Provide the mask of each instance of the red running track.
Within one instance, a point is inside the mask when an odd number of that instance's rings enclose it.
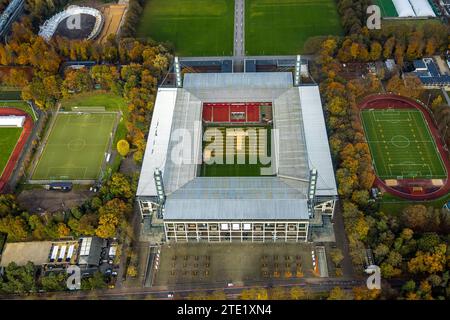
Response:
[[[420,110],[423,114],[426,120],[435,141],[441,157],[444,163],[447,175],[443,186],[429,190],[427,190],[428,192],[417,194],[407,193],[403,191],[387,186],[385,182],[377,176],[374,184],[377,186],[386,190],[393,195],[412,200],[432,200],[447,195],[450,191],[450,181],[449,177],[450,167],[450,160],[439,132],[433,121],[433,119],[428,110],[423,104],[412,99],[393,94],[368,95],[359,105],[359,109],[387,109],[391,108],[408,109],[414,108]],[[405,179],[405,184],[411,185],[412,180]],[[416,181],[418,185],[423,185],[423,181]]]
[[[33,126],[33,121],[30,115],[24,111],[18,109],[12,108],[0,108],[0,115],[5,116],[10,115],[25,116],[26,118],[24,123],[22,132],[14,149],[8,161],[0,178],[0,192],[2,192],[10,178],[13,171],[24,147],[32,130]]]

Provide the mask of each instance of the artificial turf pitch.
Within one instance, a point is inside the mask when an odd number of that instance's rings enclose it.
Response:
[[[33,180],[90,180],[98,178],[101,166],[105,158],[105,155],[117,117],[117,113],[59,113],[56,120],[32,177]]]
[[[446,171],[432,135],[421,111],[410,109],[390,109],[386,110],[363,110],[361,114],[365,132],[366,138],[368,142],[377,175],[382,179],[437,179],[446,177]]]
[[[207,127],[209,134],[203,135],[213,137],[210,141],[204,142],[203,147],[203,163],[201,167],[201,176],[208,177],[254,176],[271,175],[261,168],[271,168],[271,131],[270,127]],[[238,148],[238,138],[234,137],[226,139],[230,131],[235,130],[238,132],[245,132],[250,130]],[[211,155],[217,159],[213,164],[212,160],[208,163],[205,158],[206,150],[214,150]],[[256,141],[256,145],[250,146],[250,141]],[[210,130],[217,130],[218,134]],[[232,140],[232,146],[228,145]],[[265,140],[263,137],[265,133]]]
[[[3,127],[0,130],[0,176],[2,175],[4,170],[13,151],[19,139],[22,132],[23,128]]]
[[[335,0],[245,0],[245,46],[247,55],[289,55],[303,53],[304,49],[304,45],[309,38],[317,36],[323,36],[334,35],[341,36],[343,32]]]
[[[232,55],[233,51],[233,43],[234,1],[230,0],[148,0],[145,4],[141,20],[137,28],[137,36],[151,38],[157,41],[165,42],[169,42],[173,44],[178,55],[187,56],[217,56]]]

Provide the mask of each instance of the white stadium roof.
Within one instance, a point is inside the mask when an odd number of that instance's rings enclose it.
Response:
[[[416,15],[416,16],[421,17],[435,17],[436,15],[433,10],[428,0],[409,0]]]
[[[407,0],[392,0],[393,3],[395,7],[399,17],[414,17],[416,16],[414,11],[409,1]]]
[[[154,176],[155,169],[161,169],[163,176],[163,182],[166,195],[164,218],[171,220],[266,219],[308,219],[307,201],[309,170],[318,169],[317,195],[333,197],[337,195],[336,185],[318,86],[293,87],[292,72],[280,73],[223,73],[185,74],[183,88],[159,88],[156,100],[137,192],[137,196],[143,199],[157,197]],[[274,117],[274,127],[278,133],[275,140],[275,157],[275,176],[245,177],[199,177],[197,173],[202,156],[202,102],[272,102]],[[179,138],[178,133],[181,128],[192,137],[189,152],[179,154]]]

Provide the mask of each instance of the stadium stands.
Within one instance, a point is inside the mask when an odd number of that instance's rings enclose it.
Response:
[[[95,16],[96,21],[92,31],[87,38],[87,40],[93,39],[98,36],[103,26],[104,20],[102,14],[97,9],[86,7],[81,7],[72,5],[65,10],[56,14],[46,21],[44,23],[40,28],[39,35],[47,41],[51,39],[55,32],[58,26],[62,21],[71,16],[83,14]]]
[[[410,17],[436,17],[436,15],[428,0],[392,0],[399,17],[403,18]]]
[[[17,17],[22,10],[25,2],[25,0],[12,0],[4,11],[0,17],[0,36],[4,36],[8,30],[11,24]]]

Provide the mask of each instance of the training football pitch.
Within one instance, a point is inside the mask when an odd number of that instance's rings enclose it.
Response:
[[[0,176],[2,175],[4,170],[13,151],[19,139],[23,129],[21,128],[16,128],[2,127],[0,130]]]
[[[247,55],[271,55],[294,54],[303,53],[304,45],[309,38],[317,36],[338,35],[342,35],[343,31],[340,21],[335,0],[246,0],[245,4],[246,8],[245,19],[245,44]]]
[[[230,0],[147,0],[145,4],[140,23],[137,28],[137,37],[148,37],[157,41],[173,43],[176,53],[183,56],[217,56],[232,55],[233,49],[233,41],[234,1]]]
[[[105,156],[117,118],[117,113],[59,113],[49,135],[48,140],[45,146],[36,168],[32,176],[32,180],[90,180],[98,178],[101,166],[105,158]]]
[[[203,144],[203,163],[201,169],[201,176],[212,177],[250,176],[256,176],[273,175],[271,168],[271,127],[206,127],[204,135],[207,141]]]
[[[410,109],[390,109],[388,110],[363,110],[361,114],[365,132],[374,163],[375,169],[378,176],[382,179],[407,179],[416,178],[431,179],[446,178],[446,171],[432,135],[421,111]]]

